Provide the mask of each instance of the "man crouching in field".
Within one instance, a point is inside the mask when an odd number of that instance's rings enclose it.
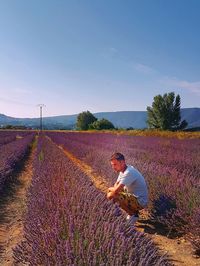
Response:
[[[113,170],[119,173],[118,179],[117,180],[113,187],[108,188],[107,198],[110,200],[112,199],[119,204],[120,207],[127,212],[127,219],[132,225],[136,222],[138,218],[139,211],[147,206],[148,200],[148,192],[146,183],[144,178],[140,172],[132,166],[126,164],[125,159],[123,154],[119,153],[114,153],[111,157],[110,161],[112,166]]]

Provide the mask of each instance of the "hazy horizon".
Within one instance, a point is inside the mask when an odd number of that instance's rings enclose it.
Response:
[[[147,112],[147,110],[139,110],[141,111],[136,110],[132,111],[134,110],[128,110],[130,111],[124,110],[119,110],[117,111],[107,111],[93,112],[93,114],[100,113],[106,113],[115,112],[113,113],[118,112]],[[9,116],[6,114],[0,113],[0,115],[5,115],[9,117],[22,119],[20,118],[24,119],[22,118],[27,119],[25,118],[29,119],[40,118],[40,114],[38,112],[38,115],[34,117],[23,117]],[[41,117],[45,118],[53,117],[64,116],[68,116],[77,115],[80,113],[73,113],[71,114],[62,114],[58,115],[44,116]],[[180,108],[183,109],[191,109],[200,108],[200,107],[189,107],[185,108]],[[89,110],[83,110],[86,111],[91,111]]]

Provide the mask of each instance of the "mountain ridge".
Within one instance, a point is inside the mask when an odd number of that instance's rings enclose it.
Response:
[[[131,127],[136,129],[140,129],[147,128],[146,119],[147,121],[147,111],[116,111],[112,112],[98,112],[93,114],[96,118],[100,119],[104,118],[107,119],[113,123],[115,127],[122,128],[129,128]],[[70,115],[64,115],[47,117],[43,117],[43,122],[44,128],[51,129],[57,129],[61,128],[66,129],[74,129],[75,127],[76,121],[78,114],[74,114]],[[40,118],[18,118],[7,116],[4,114],[0,114],[0,126],[2,127],[9,124],[17,126],[25,126],[33,128],[38,128],[40,123]],[[184,119],[189,123],[187,128],[200,127],[200,108],[196,107],[192,108],[181,108],[181,119]]]

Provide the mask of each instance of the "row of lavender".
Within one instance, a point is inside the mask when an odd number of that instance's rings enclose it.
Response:
[[[152,242],[144,234],[137,232],[128,225],[117,206],[107,201],[105,195],[97,190],[92,184],[89,178],[71,161],[70,161],[58,147],[46,138],[39,138],[38,147],[34,163],[34,172],[31,187],[29,191],[27,211],[24,227],[24,241],[18,245],[14,251],[15,263],[18,265],[26,264],[31,265],[66,265],[96,266],[111,265],[170,265],[166,257],[160,255],[157,249]]]
[[[28,135],[29,134],[31,134],[27,131],[11,131],[4,130],[0,131],[0,146],[11,142],[22,138]]]
[[[107,179],[109,185],[115,182],[116,175],[111,172],[109,161],[111,154],[115,151],[119,151],[125,154],[128,163],[132,164],[138,168],[143,174],[147,180],[150,193],[150,199],[149,210],[151,214],[151,218],[164,224],[171,230],[175,230],[179,233],[183,233],[190,237],[197,252],[200,252],[200,177],[200,139],[190,139],[186,140],[170,139],[155,137],[143,137],[93,133],[47,133],[57,144],[62,145],[76,156],[92,166],[97,173]]]
[[[0,191],[2,190],[6,181],[9,181],[12,175],[11,175],[14,171],[16,169],[16,165],[22,160],[27,152],[29,145],[32,141],[34,137],[35,133],[30,133],[25,135],[24,137],[0,146]]]

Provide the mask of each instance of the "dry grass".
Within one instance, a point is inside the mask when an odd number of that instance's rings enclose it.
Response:
[[[55,130],[55,132],[61,132],[66,133],[70,132],[79,133],[100,133],[98,134],[105,133],[109,133],[118,135],[122,135],[141,136],[153,136],[169,138],[188,139],[200,139],[200,131],[194,132],[190,132],[178,131],[174,132],[170,131],[153,130],[148,129],[140,130],[142,129],[134,130],[130,130],[120,129],[118,130],[99,130],[101,131],[93,130],[82,131],[70,130]]]

